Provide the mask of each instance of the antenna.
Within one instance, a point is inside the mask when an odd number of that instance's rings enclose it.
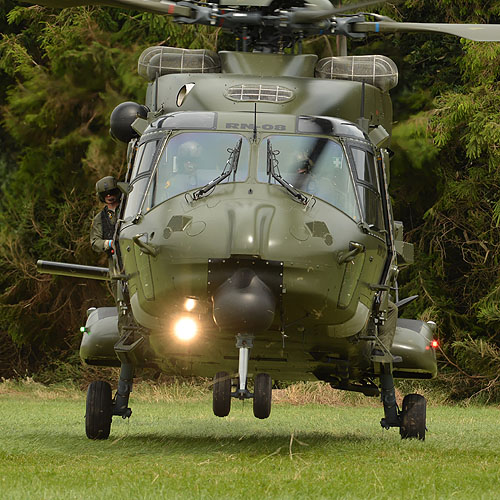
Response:
[[[365,96],[365,83],[363,80],[362,85],[361,98],[361,102],[360,117],[363,118],[364,118]]]
[[[254,118],[253,137],[253,141],[255,142],[257,138],[257,122],[256,124],[257,118],[257,104],[255,101],[254,106]]]
[[[365,83],[363,80],[362,84],[361,93],[361,101],[360,116],[358,120],[358,125],[364,132],[368,133],[369,129],[369,120],[365,118]]]
[[[156,71],[155,84],[155,96],[154,111],[158,111],[158,101],[159,83],[159,71]]]

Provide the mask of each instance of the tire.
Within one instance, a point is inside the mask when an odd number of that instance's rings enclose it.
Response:
[[[255,377],[254,385],[253,408],[254,416],[260,419],[265,419],[269,417],[271,411],[272,389],[272,381],[270,375],[261,373]]]
[[[86,429],[86,434],[89,439],[98,440],[108,439],[110,432],[112,417],[112,396],[111,387],[109,383],[102,381],[94,381],[89,385],[87,394],[86,405],[85,425]]]
[[[422,396],[418,394],[410,394],[404,397],[402,406],[400,434],[402,439],[407,439],[416,438],[420,440],[425,440],[426,426],[426,399]]]
[[[221,417],[225,417],[230,414],[231,400],[231,378],[227,372],[219,372],[214,376],[213,393],[213,411],[216,416]]]

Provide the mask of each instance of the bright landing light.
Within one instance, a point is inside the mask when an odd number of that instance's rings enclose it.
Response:
[[[198,330],[197,323],[191,318],[185,317],[178,320],[175,325],[174,330],[175,335],[182,341],[188,341],[194,338],[197,333],[197,328]]]
[[[187,298],[184,305],[186,311],[191,312],[195,308],[196,304],[196,300],[192,298]]]

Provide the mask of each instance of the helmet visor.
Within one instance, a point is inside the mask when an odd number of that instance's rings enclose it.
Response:
[[[109,195],[116,197],[119,197],[121,193],[119,189],[117,188],[116,188],[109,190],[105,191],[102,193],[101,194],[104,198]]]

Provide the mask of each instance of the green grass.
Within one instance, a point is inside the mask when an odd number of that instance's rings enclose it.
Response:
[[[179,401],[173,400],[167,391],[140,390],[130,398],[133,414],[130,421],[114,418],[110,439],[106,441],[90,441],[84,435],[85,396],[76,388],[45,389],[37,386],[28,389],[4,384],[4,390],[0,389],[0,498],[5,499],[105,499],[204,498],[224,499],[313,498],[426,498],[500,499],[500,410],[495,407],[472,407],[432,406],[428,408],[428,432],[426,442],[401,440],[397,430],[384,431],[378,426],[383,410],[368,399],[369,406],[294,404],[283,402],[274,405],[270,419],[263,421],[254,419],[250,403],[234,402],[230,416],[223,419],[212,416],[210,396],[205,391],[194,391]]]

